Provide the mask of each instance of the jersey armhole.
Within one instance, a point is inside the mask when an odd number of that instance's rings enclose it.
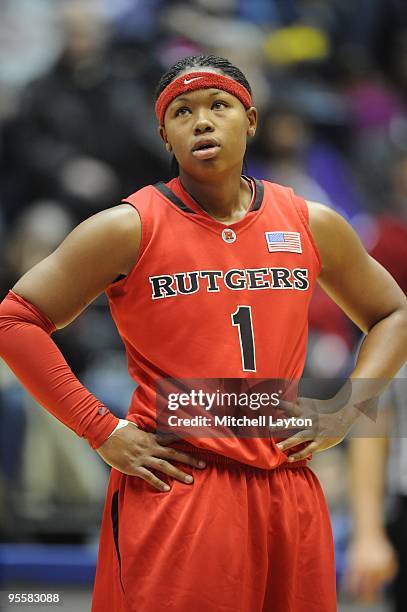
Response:
[[[319,250],[316,243],[311,231],[309,224],[309,211],[307,203],[305,199],[295,194],[291,188],[290,191],[290,195],[294,205],[303,224],[308,236],[314,251],[318,264],[318,275],[322,268],[322,262]]]
[[[127,275],[118,275],[110,284],[106,286],[105,291],[109,296],[110,290],[124,287],[126,283],[135,271],[145,251],[146,247],[146,238],[145,223],[143,223],[142,217],[140,212],[135,202],[133,202],[128,199],[123,199],[119,204],[127,204],[133,207],[136,211],[139,217],[141,229],[141,238],[137,258],[133,266]]]

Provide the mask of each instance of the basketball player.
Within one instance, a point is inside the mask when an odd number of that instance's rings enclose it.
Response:
[[[350,226],[335,212],[321,204],[307,203],[287,188],[241,175],[247,140],[256,134],[257,112],[252,102],[250,86],[241,71],[217,56],[195,56],[179,61],[159,82],[156,106],[160,137],[179,165],[179,175],[167,184],[150,185],[127,197],[122,204],[96,214],[78,226],[56,251],[20,278],[1,305],[1,354],[36,399],[65,424],[85,438],[112,468],[103,521],[93,601],[93,612],[160,612],[333,612],[336,608],[333,544],[326,504],[318,482],[305,460],[312,453],[341,442],[351,424],[351,401],[341,410],[338,434],[329,438],[321,434],[289,438],[277,444],[270,438],[211,437],[165,445],[154,436],[156,382],[161,378],[301,378],[306,352],[308,306],[316,280],[367,335],[351,377],[388,379],[396,373],[405,359],[406,311],[405,297],[390,275],[367,254]],[[138,384],[126,420],[118,421],[73,375],[49,335],[65,326],[104,290],[108,296],[111,312],[126,349],[130,374]]]

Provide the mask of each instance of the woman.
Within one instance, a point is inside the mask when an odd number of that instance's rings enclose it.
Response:
[[[340,413],[338,434],[327,439],[322,433],[293,437],[277,444],[270,438],[206,437],[164,445],[154,436],[156,385],[163,378],[247,379],[258,378],[295,380],[301,377],[306,351],[308,305],[316,279],[367,335],[351,377],[387,379],[395,374],[405,359],[406,306],[403,294],[388,273],[367,255],[353,231],[339,215],[320,204],[308,203],[281,186],[241,176],[247,139],[255,135],[258,114],[252,103],[250,86],[242,73],[223,58],[196,55],[180,61],[163,76],[159,84],[156,109],[161,139],[179,164],[179,176],[165,185],[147,186],[113,208],[98,213],[77,227],[55,252],[23,276],[1,305],[1,353],[20,379],[46,408],[90,443],[112,469],[104,514],[93,602],[93,612],[121,611],[154,612],[158,610],[214,612],[329,612],[336,609],[332,539],[326,505],[316,478],[305,464],[309,454],[339,443],[352,422],[352,396]],[[77,381],[50,338],[51,331],[69,324],[102,290],[108,294],[111,312],[126,347],[130,375],[139,383],[126,421],[119,421]]]

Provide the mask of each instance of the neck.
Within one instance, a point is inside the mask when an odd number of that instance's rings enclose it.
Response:
[[[234,223],[243,217],[250,205],[252,195],[250,187],[247,183],[241,176],[241,167],[232,172],[229,171],[225,176],[219,177],[219,175],[214,179],[198,180],[185,172],[180,167],[180,179],[184,188],[193,198],[206,212],[217,220],[226,223]]]

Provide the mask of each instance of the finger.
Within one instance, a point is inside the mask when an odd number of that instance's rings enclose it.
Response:
[[[282,410],[286,413],[292,416],[301,416],[302,414],[302,410],[300,406],[298,404],[284,400],[280,399],[279,403],[277,407],[278,410]]]
[[[309,455],[317,450],[319,445],[318,442],[314,441],[310,444],[309,444],[305,447],[299,451],[294,453],[289,456],[288,461],[291,462],[298,461],[307,458]]]
[[[315,436],[312,431],[307,430],[298,433],[297,434],[277,443],[277,447],[284,452],[285,452],[289,449],[294,447],[306,441],[313,440]]]
[[[369,603],[371,604],[377,601],[381,586],[380,582],[378,582],[374,572],[368,572],[364,577],[364,579],[361,584],[360,591],[360,597],[362,601],[367,604]]]
[[[389,568],[383,566],[376,568],[370,572],[367,578],[365,589],[367,596],[373,598],[377,599],[385,585],[389,581],[390,577],[388,571]]]
[[[357,567],[355,567],[351,564],[347,568],[345,572],[342,585],[345,592],[356,597],[360,594],[361,575]]]
[[[270,434],[275,437],[283,437],[287,436],[289,432],[287,430],[287,426],[283,424],[273,424],[268,427]],[[289,431],[293,433],[295,432],[299,430],[298,429],[293,431],[294,428]],[[285,436],[284,435],[285,432]]]
[[[166,446],[174,442],[181,440],[180,436],[174,433],[168,433],[162,432],[164,433],[157,432],[159,433],[153,434],[153,436],[158,444],[162,446]]]
[[[384,579],[384,583],[387,583],[394,579],[396,575],[398,572],[398,566],[397,562],[394,558],[389,565],[385,574]]]
[[[174,448],[162,447],[159,446],[158,449],[154,449],[153,456],[163,458],[193,466],[202,469],[206,467],[206,463],[202,460],[185,453],[178,451]]]
[[[349,568],[347,573],[346,578],[343,583],[344,591],[350,595],[356,598],[360,598],[362,591],[361,585],[363,584],[363,571],[360,571],[358,568],[354,569]]]
[[[160,491],[166,491],[166,492],[170,490],[170,486],[161,480],[148,470],[140,465],[134,472],[134,475],[139,477],[144,480],[150,484],[156,489]]]
[[[159,458],[152,457],[147,460],[145,460],[144,464],[166,474],[171,477],[180,481],[187,484],[191,484],[193,481],[193,476],[182,471],[177,468],[170,463],[164,460]]]

